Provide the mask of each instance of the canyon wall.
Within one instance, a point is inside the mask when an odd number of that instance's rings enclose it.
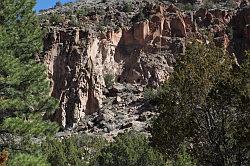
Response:
[[[214,35],[214,40],[217,45],[229,50],[231,42],[227,32],[227,27],[231,24],[234,29],[234,38],[242,38],[245,42],[244,49],[249,47],[250,21],[249,6],[241,9],[235,15],[233,12],[224,10],[211,10],[201,9],[196,12],[183,13],[173,5],[167,6],[160,6],[156,5],[151,7],[149,11],[150,17],[144,21],[134,22],[132,26],[123,27],[118,29],[100,33],[94,32],[78,27],[64,28],[54,27],[50,27],[47,35],[44,39],[44,53],[43,60],[48,68],[48,76],[51,81],[51,95],[60,100],[60,107],[55,113],[53,119],[64,127],[71,127],[87,114],[91,114],[99,111],[103,104],[104,93],[107,88],[105,84],[105,77],[112,76],[116,82],[137,84],[157,87],[165,81],[173,70],[173,65],[175,62],[176,56],[180,56],[185,53],[185,40],[188,38],[196,38],[197,40],[206,41],[206,37],[198,30],[209,28],[211,33]],[[231,20],[241,20],[239,24]]]

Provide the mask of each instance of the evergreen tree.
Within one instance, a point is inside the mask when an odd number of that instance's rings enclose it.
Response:
[[[1,33],[0,50],[5,53],[12,56],[16,57],[22,61],[28,62],[29,60],[34,59],[34,54],[40,51],[42,47],[42,34],[37,17],[34,12],[33,9],[35,5],[35,0],[0,0],[0,21]]]
[[[30,158],[37,157],[31,162],[33,163],[41,159],[41,155],[39,145],[34,139],[42,140],[45,136],[56,133],[55,132],[58,128],[56,124],[47,121],[43,121],[42,116],[45,112],[52,111],[57,107],[57,101],[49,96],[50,87],[47,79],[45,67],[43,64],[36,64],[34,55],[40,51],[42,47],[42,33],[36,16],[33,10],[35,4],[35,0],[0,0],[0,55],[1,59],[0,64],[0,124],[0,137],[4,140],[0,142],[3,146],[8,148],[10,152],[10,163],[16,163],[23,155],[23,160],[31,161]],[[23,163],[22,165],[33,165],[28,163],[27,164]],[[16,141],[17,137],[19,141]]]
[[[1,118],[5,117],[9,115],[13,115],[13,113],[23,113],[32,112],[34,113],[38,111],[45,111],[53,109],[56,102],[49,95],[49,83],[47,79],[46,80],[45,66],[38,64],[31,60],[29,62],[25,63],[20,62],[20,60],[14,56],[5,54],[6,53],[1,53],[0,70],[1,71],[0,76],[0,93],[1,97],[0,104],[0,112]],[[1,50],[0,52],[2,52],[5,50]]]
[[[193,41],[187,45],[187,52],[177,60],[174,73],[164,87],[164,92],[162,92],[158,99],[160,104],[160,114],[154,122],[152,133],[154,145],[171,158],[176,158],[181,149],[181,145],[185,144],[192,157],[197,160],[197,165],[247,165],[248,158],[247,155],[247,145],[249,145],[249,138],[250,104],[249,91],[247,88],[249,81],[249,62],[239,67],[231,60],[229,55],[221,49],[217,48],[212,44],[207,45]]]

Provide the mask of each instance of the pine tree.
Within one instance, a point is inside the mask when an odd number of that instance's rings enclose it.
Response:
[[[2,36],[4,40],[1,40],[0,46],[0,50],[4,50],[6,54],[12,55],[18,58],[22,61],[27,61],[34,58],[34,53],[39,52],[42,47],[42,40],[41,35],[42,35],[38,20],[33,10],[35,4],[35,0],[0,0],[0,23]]]
[[[43,65],[35,63],[34,61],[29,61],[29,63],[23,63],[17,58],[13,56],[2,53],[1,55],[0,68],[1,72],[0,79],[0,87],[1,98],[0,103],[1,117],[5,117],[14,113],[25,113],[30,112],[45,111],[53,109],[55,102],[49,95],[49,83],[46,77],[45,68]]]
[[[46,69],[44,65],[35,62],[35,54],[41,50],[42,46],[42,33],[36,16],[33,10],[35,4],[35,0],[0,0],[0,7],[0,81],[0,136],[3,140],[0,144],[3,144],[10,149],[10,163],[13,163],[16,157],[24,156],[24,159],[30,160],[30,158],[37,157],[37,159],[32,160],[33,162],[40,161],[41,155],[38,144],[34,141],[30,141],[34,138],[42,139],[46,136],[53,134],[58,128],[56,124],[43,120],[42,115],[55,109],[57,105],[57,101],[49,96],[50,88],[49,82],[46,75]],[[17,138],[21,139],[17,142],[13,141]]]

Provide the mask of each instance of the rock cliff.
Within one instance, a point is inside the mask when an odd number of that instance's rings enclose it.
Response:
[[[141,10],[132,14],[132,16],[125,16],[130,19],[129,24],[113,29],[111,28],[104,31],[99,31],[80,26],[72,27],[61,24],[58,26],[49,26],[47,34],[44,39],[44,55],[41,57],[48,68],[48,76],[52,84],[51,95],[60,100],[60,108],[56,110],[53,119],[60,123],[64,127],[71,127],[78,123],[87,116],[97,112],[100,114],[105,106],[106,101],[109,97],[107,91],[112,92],[112,87],[108,87],[107,77],[110,77],[110,81],[122,84],[133,84],[142,87],[157,87],[165,81],[173,71],[173,66],[176,56],[180,56],[185,53],[185,40],[188,38],[196,38],[204,42],[208,41],[208,37],[202,31],[209,31],[217,45],[235,53],[233,45],[239,42],[242,47],[237,55],[243,56],[242,51],[250,48],[250,10],[249,6],[240,8],[235,12],[231,10],[222,9],[214,9],[210,10],[202,8],[196,11],[183,12],[173,5],[145,3]],[[116,19],[117,13],[107,12],[106,16]],[[107,17],[95,15],[94,22]],[[230,37],[230,28],[233,27],[233,36]],[[126,101],[123,108],[130,108]],[[93,18],[93,14],[86,16],[88,19]],[[120,99],[117,99],[119,104]]]
[[[134,26],[116,31],[110,31],[103,37],[97,36],[96,35],[78,28],[69,28],[65,29],[57,28],[50,28],[48,33],[44,41],[45,45],[44,63],[48,66],[49,71],[48,75],[51,80],[52,88],[51,95],[60,100],[60,109],[56,111],[55,119],[64,126],[71,126],[86,114],[91,114],[97,111],[102,107],[103,91],[106,87],[104,80],[107,75],[112,75],[117,83],[129,83],[154,86],[157,87],[167,79],[169,75],[173,70],[172,65],[175,59],[174,56],[184,52],[185,47],[183,38],[177,37],[172,37],[166,32],[172,29],[168,26],[164,25],[164,19],[158,21],[158,17],[153,21],[147,21],[134,24]],[[174,36],[185,36],[185,31],[176,29],[183,28],[183,20],[178,19],[171,22],[181,27],[176,27],[172,32],[178,31],[179,34],[174,34]]]

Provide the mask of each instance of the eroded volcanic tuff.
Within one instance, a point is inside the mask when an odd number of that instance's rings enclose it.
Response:
[[[243,60],[244,51],[250,49],[250,7],[248,1],[237,1],[233,4],[221,3],[216,6],[209,6],[201,0],[195,0],[189,4],[185,1],[178,1],[174,4],[168,1],[152,0],[117,1],[113,0],[87,0],[56,7],[39,13],[41,24],[45,32],[44,41],[44,50],[38,59],[47,65],[48,71],[48,77],[51,81],[51,95],[60,100],[60,106],[50,118],[58,122],[65,129],[72,129],[78,132],[84,132],[104,135],[111,138],[120,132],[131,129],[144,132],[150,129],[150,119],[155,116],[154,105],[145,99],[145,91],[156,88],[163,84],[174,70],[173,66],[177,57],[185,54],[185,45],[191,38],[204,43],[212,41],[218,46],[224,49],[239,63]]]

